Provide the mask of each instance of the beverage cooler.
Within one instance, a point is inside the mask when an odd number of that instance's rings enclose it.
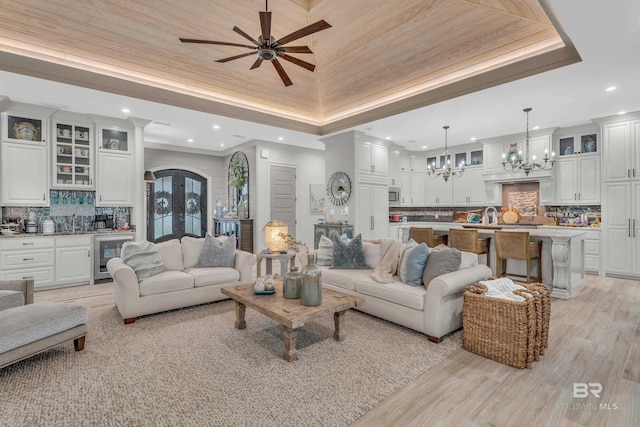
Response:
[[[106,267],[107,262],[112,258],[120,256],[122,247],[125,242],[134,240],[134,233],[117,232],[112,233],[98,234],[94,236],[94,282],[105,279],[111,279]]]

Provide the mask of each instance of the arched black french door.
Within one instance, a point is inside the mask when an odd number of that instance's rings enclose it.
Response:
[[[157,180],[153,185],[148,204],[147,240],[154,242],[160,242],[172,239],[179,239],[185,236],[204,237],[207,229],[207,218],[206,179],[200,175],[184,170],[171,169],[153,172]]]

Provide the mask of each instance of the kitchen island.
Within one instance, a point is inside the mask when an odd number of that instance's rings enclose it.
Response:
[[[503,231],[528,231],[532,241],[542,241],[542,282],[552,287],[551,297],[567,299],[579,292],[584,286],[585,274],[584,251],[584,240],[587,232],[578,228],[568,228],[564,229],[552,228],[540,228],[521,226],[504,226]],[[408,236],[408,227],[432,227],[435,234],[448,234],[449,228],[463,228],[460,223],[409,222],[390,226],[390,237],[401,238]],[[490,238],[489,256],[491,257],[491,267],[494,274],[496,265],[495,246],[493,235],[495,230],[478,228],[479,237],[486,237]],[[507,260],[507,272],[524,275],[526,271],[525,261]]]

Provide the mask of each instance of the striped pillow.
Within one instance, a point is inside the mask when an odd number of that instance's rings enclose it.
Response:
[[[134,242],[128,241],[123,244],[121,252],[122,260],[134,270],[139,281],[164,271],[164,264],[161,255],[154,244],[145,240],[141,242]]]

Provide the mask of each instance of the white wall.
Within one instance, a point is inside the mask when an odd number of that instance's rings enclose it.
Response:
[[[304,242],[311,248],[313,247],[314,235],[313,226],[323,215],[310,215],[310,184],[325,184],[325,151],[276,144],[264,141],[256,141],[255,152],[255,174],[257,191],[251,190],[253,203],[255,210],[251,209],[254,220],[254,232],[255,252],[259,251],[265,247],[264,236],[261,231],[263,226],[270,220],[270,182],[269,171],[270,165],[276,165],[293,167],[297,170],[296,189],[296,215],[297,219],[296,238]],[[268,159],[260,157],[264,150],[268,151]]]

